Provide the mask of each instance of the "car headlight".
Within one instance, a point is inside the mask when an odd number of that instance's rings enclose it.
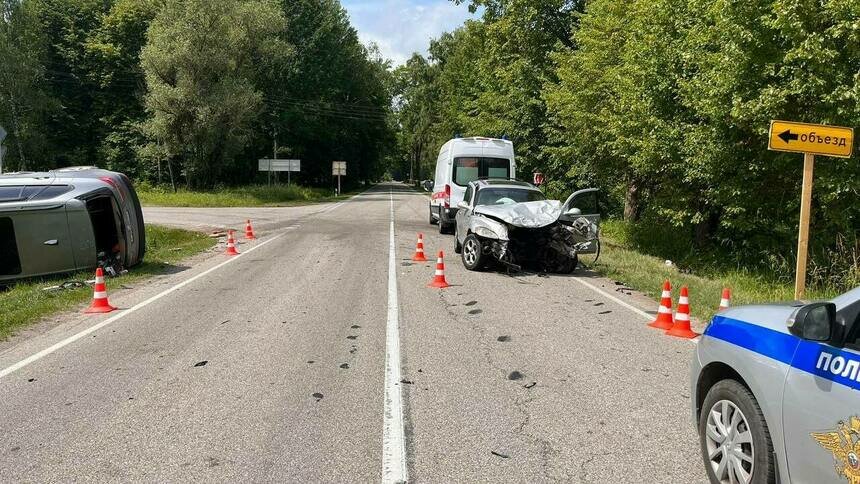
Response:
[[[495,232],[489,228],[484,226],[479,226],[475,228],[475,233],[479,236],[488,238],[499,239],[499,235]]]

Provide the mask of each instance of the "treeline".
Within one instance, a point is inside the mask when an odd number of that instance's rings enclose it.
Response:
[[[0,122],[9,133],[4,170],[33,170],[75,165],[95,165],[128,173],[136,179],[192,187],[206,187],[247,182],[257,177],[257,158],[273,157],[276,142],[278,158],[302,158],[301,182],[320,185],[331,182],[331,160],[348,160],[350,180],[377,178],[385,168],[381,162],[396,140],[392,123],[389,65],[376,52],[362,45],[338,0],[2,0],[0,31]]]
[[[533,170],[546,173],[548,192],[561,196],[576,188],[595,184],[605,191],[609,214],[629,220],[641,240],[649,239],[656,251],[670,246],[676,251],[665,256],[677,260],[688,253],[712,254],[714,264],[763,265],[789,276],[793,268],[799,208],[802,156],[766,151],[769,120],[782,119],[849,126],[860,126],[860,3],[855,0],[750,0],[739,2],[712,0],[473,0],[471,8],[484,7],[482,17],[431,43],[429,59],[416,55],[395,72],[400,92],[398,109],[403,128],[398,141],[406,154],[400,170],[418,169],[417,177],[428,177],[439,144],[453,135],[507,135],[515,142],[522,178],[530,178]],[[813,203],[812,249],[817,281],[837,288],[860,284],[860,201],[860,163],[853,159],[818,158]]]

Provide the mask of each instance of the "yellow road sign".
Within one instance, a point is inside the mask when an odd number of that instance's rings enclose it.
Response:
[[[774,120],[771,122],[768,149],[779,151],[796,152],[847,158],[852,155],[854,140],[853,128],[842,127]]]

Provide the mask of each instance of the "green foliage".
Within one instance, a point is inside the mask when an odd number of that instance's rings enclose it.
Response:
[[[252,122],[262,109],[262,93],[256,89],[255,81],[270,62],[285,62],[284,58],[272,61],[272,56],[281,56],[290,49],[278,39],[278,32],[286,26],[283,16],[274,1],[254,0],[223,2],[215,0],[170,0],[159,12],[149,27],[148,44],[140,55],[147,82],[146,107],[151,116],[144,125],[144,131],[149,139],[160,148],[167,158],[179,158],[188,186],[209,186],[221,178],[223,167],[245,148],[252,135]]]
[[[7,153],[4,159],[4,170],[26,169],[39,161],[36,157],[46,152],[53,152],[52,146],[44,141],[47,131],[46,124],[51,111],[56,107],[56,103],[47,86],[44,62],[47,55],[47,41],[40,28],[37,12],[31,2],[21,2],[17,0],[3,0],[0,6],[0,13],[5,21],[0,21],[0,103],[0,123],[9,134],[6,143]]]
[[[802,162],[799,155],[766,151],[769,120],[778,119],[856,126],[860,120],[860,3],[849,0],[754,0],[743,2],[716,0],[592,0],[588,2],[497,0],[470,0],[472,10],[483,9],[481,22],[473,21],[431,43],[429,60],[416,57],[398,71],[398,118],[402,128],[400,148],[412,166],[424,167],[420,177],[430,176],[438,146],[456,132],[466,135],[509,135],[515,143],[522,179],[535,170],[547,175],[546,193],[559,198],[584,185],[601,187],[608,212],[677,242],[673,259],[693,258],[727,266],[769,268],[781,279],[793,274]],[[816,168],[813,209],[811,278],[815,284],[843,288],[856,280],[860,223],[860,165],[854,160],[819,158]],[[639,249],[661,254],[666,244],[642,244]]]
[[[0,122],[10,133],[6,169],[46,169],[71,165],[95,165],[124,172],[138,180],[202,187],[253,182],[257,177],[257,159],[272,156],[277,143],[277,156],[301,158],[303,171],[297,178],[308,184],[329,185],[331,160],[348,160],[350,184],[380,176],[396,139],[391,114],[391,76],[388,64],[373,47],[363,47],[338,0],[240,0],[227,2],[196,0],[2,0],[5,23],[0,21]]]

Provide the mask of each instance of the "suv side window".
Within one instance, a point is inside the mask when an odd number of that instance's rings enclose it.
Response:
[[[470,205],[471,205],[472,194],[473,190],[473,185],[469,184],[464,195],[464,201]]]

